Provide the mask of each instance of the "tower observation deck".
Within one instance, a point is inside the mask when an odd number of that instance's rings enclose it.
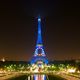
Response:
[[[41,63],[48,64],[48,60],[45,53],[43,45],[42,38],[41,25],[41,18],[39,16],[37,20],[38,20],[38,22],[37,35],[37,40],[35,50],[33,58],[32,56],[31,64]]]

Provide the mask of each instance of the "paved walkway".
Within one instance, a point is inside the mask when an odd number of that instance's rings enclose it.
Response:
[[[16,77],[21,75],[23,74],[13,73],[2,73],[4,74],[0,74],[0,80],[5,80],[16,76]]]
[[[68,75],[63,73],[61,73],[58,75],[68,80],[80,80],[80,78],[78,78],[71,76]]]

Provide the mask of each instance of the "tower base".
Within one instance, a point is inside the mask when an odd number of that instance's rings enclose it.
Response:
[[[31,61],[31,64],[48,64],[48,59],[44,56],[34,56]]]

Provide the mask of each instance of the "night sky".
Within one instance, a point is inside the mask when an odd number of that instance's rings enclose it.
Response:
[[[5,58],[8,60],[25,60],[27,61],[31,59],[34,53],[35,49],[37,34],[37,16],[40,15],[42,19],[42,23],[43,39],[45,51],[47,56],[49,60],[63,60],[76,59],[80,59],[80,11],[79,2],[71,0],[67,1],[69,0],[2,0],[2,2],[0,2],[0,59],[4,57]]]

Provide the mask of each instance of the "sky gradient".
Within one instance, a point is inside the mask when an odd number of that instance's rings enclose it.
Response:
[[[31,59],[34,53],[35,49],[36,42],[37,36],[37,17],[39,14],[42,18],[42,23],[43,39],[45,51],[47,56],[49,60],[57,60],[74,59],[80,59],[80,12],[79,3],[71,0],[68,2],[69,1],[59,0],[38,0],[28,0],[30,1],[24,0],[13,0],[15,1],[9,0],[0,2],[0,59],[4,57],[8,60],[25,60],[27,61]]]

